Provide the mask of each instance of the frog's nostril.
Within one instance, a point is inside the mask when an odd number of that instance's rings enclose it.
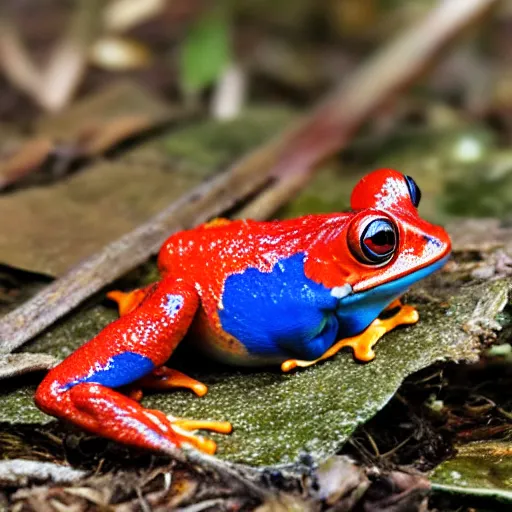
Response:
[[[427,235],[423,235],[424,240],[428,243],[430,243],[434,245],[436,247],[442,247],[442,242],[438,239],[434,237]]]

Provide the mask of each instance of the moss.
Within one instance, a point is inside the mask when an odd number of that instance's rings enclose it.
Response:
[[[212,170],[222,170],[247,153],[279,132],[294,119],[295,115],[289,110],[283,109],[258,107],[257,109],[249,109],[233,121],[222,121],[209,120],[199,123],[166,136],[161,142],[163,149],[174,166],[182,167],[190,172],[201,174],[210,174]]]

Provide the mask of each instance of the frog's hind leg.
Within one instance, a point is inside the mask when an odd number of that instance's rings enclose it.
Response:
[[[226,432],[231,430],[230,424],[222,422],[176,420],[156,411],[146,409],[135,400],[119,391],[142,379],[163,365],[188,330],[199,304],[199,297],[194,287],[187,285],[180,280],[166,279],[145,296],[144,304],[109,325],[95,337],[50,371],[37,389],[35,399],[39,408],[48,413],[76,424],[94,433],[126,444],[170,453],[183,443],[189,443],[208,453],[215,452],[215,442],[194,435],[186,430],[187,426]]]
[[[385,311],[394,309],[398,307],[400,308],[396,314],[388,318],[376,318],[363,332],[356,336],[340,340],[332,346],[320,357],[314,360],[309,361],[293,359],[288,360],[282,363],[281,368],[283,372],[287,372],[297,367],[306,367],[311,366],[336,354],[344,347],[351,347],[354,352],[354,357],[358,360],[365,362],[371,361],[375,356],[373,348],[383,335],[401,325],[407,325],[414,324],[420,319],[417,311],[413,306],[403,305],[398,298],[387,307]]]
[[[143,397],[143,389],[166,390],[177,388],[191,389],[197,396],[202,397],[207,393],[208,389],[206,385],[176,370],[163,366],[156,369],[149,375],[138,381],[138,383],[130,387],[127,391],[128,396],[140,402]],[[108,298],[117,302],[120,316],[124,316],[137,308],[147,295],[155,288],[156,284],[154,283],[142,288],[127,292],[116,290],[107,293]]]
[[[119,440],[136,447],[172,453],[175,448],[183,443],[189,443],[207,454],[213,454],[216,449],[216,443],[209,439],[192,435],[183,425],[183,421],[168,417],[162,412],[144,408],[136,402],[116,391],[101,385],[90,383],[83,383],[75,386],[69,390],[70,408],[66,411],[73,423],[102,436],[113,438],[112,432],[119,432]],[[193,426],[198,429],[203,429],[226,433],[231,431],[230,424],[225,422],[203,422],[197,421]]]

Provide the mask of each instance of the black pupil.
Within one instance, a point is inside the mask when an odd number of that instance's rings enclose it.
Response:
[[[418,186],[412,177],[408,176],[405,176],[405,177],[409,191],[409,192],[413,205],[417,208],[420,202],[421,198],[421,192]]]
[[[366,256],[372,261],[381,261],[392,253],[395,247],[396,241],[395,231],[392,226],[388,221],[380,220],[375,220],[368,225],[363,234],[362,241],[363,250]]]

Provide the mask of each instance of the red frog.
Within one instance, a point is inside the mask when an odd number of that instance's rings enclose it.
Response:
[[[401,304],[400,297],[411,285],[443,266],[450,254],[450,239],[444,230],[421,219],[417,211],[421,192],[412,178],[390,169],[380,169],[362,178],[352,192],[350,212],[312,215],[289,220],[265,222],[219,219],[171,236],[159,251],[158,266],[163,278],[158,282],[130,293],[112,292],[108,295],[118,302],[121,316],[48,373],[36,392],[35,403],[45,412],[66,420],[91,432],[129,445],[169,453],[184,442],[212,454],[216,448],[214,441],[192,434],[198,428],[229,434],[232,426],[226,422],[185,420],[167,416],[160,411],[147,409],[140,404],[143,388],[166,389],[185,386],[201,396],[208,392],[205,385],[165,365],[180,342],[192,343],[214,359],[236,365],[280,365],[283,371],[312,365],[334,355],[343,347],[352,347],[356,359],[367,362],[374,358],[373,347],[384,334],[397,326],[416,323],[419,315],[413,307]],[[381,320],[380,313],[391,308],[398,310],[393,316]]]

